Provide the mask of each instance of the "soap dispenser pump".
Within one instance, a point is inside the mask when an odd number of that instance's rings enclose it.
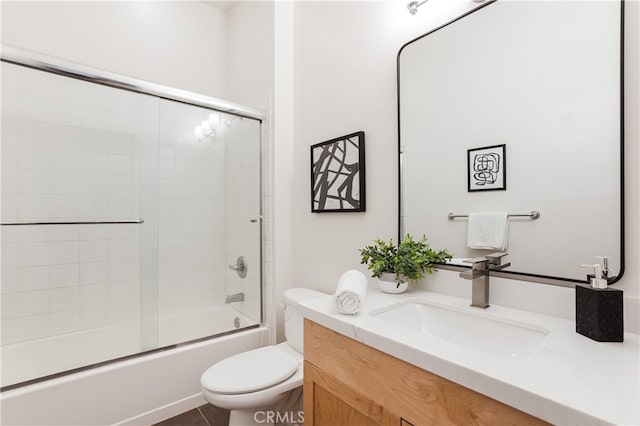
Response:
[[[603,271],[603,266],[599,263],[590,265],[578,265],[585,268],[593,268],[594,274],[586,276],[590,285],[576,284],[576,332],[597,341],[604,342],[622,342],[624,333],[623,316],[623,291],[609,287]],[[606,260],[604,264],[608,267]]]
[[[590,284],[592,288],[602,289],[606,289],[608,287],[608,283],[603,274],[603,268],[601,264],[585,265],[583,264],[579,267],[586,268],[593,268],[595,274],[587,276],[589,280]]]
[[[602,266],[601,265],[602,269],[601,277],[606,280],[609,281],[611,273],[609,266],[609,257],[607,256],[594,256],[599,259],[600,259]],[[596,278],[596,274],[589,274],[588,273],[587,278],[589,281],[593,278]]]
[[[604,279],[608,279],[610,270],[609,269],[609,257],[607,256],[595,256],[598,258],[602,261],[602,276]]]

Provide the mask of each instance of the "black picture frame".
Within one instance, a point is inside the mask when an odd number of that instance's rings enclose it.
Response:
[[[468,192],[505,190],[507,189],[506,160],[506,143],[500,145],[496,145],[470,149],[467,150],[467,174]]]
[[[311,212],[317,213],[332,212],[366,212],[365,169],[365,143],[364,130],[312,145],[310,149],[311,159]]]

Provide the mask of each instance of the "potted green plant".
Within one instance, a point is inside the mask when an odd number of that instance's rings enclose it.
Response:
[[[438,251],[431,249],[426,236],[416,242],[411,235],[407,234],[405,238],[396,246],[391,238],[388,243],[378,238],[373,244],[360,249],[361,259],[361,264],[366,264],[368,269],[372,272],[372,276],[379,279],[378,285],[383,292],[394,293],[401,293],[407,290],[408,282],[415,282],[423,278],[427,274],[433,273],[435,263],[443,263],[453,257],[446,249]]]

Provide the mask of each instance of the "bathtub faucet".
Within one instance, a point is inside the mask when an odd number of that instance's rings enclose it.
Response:
[[[234,302],[240,302],[244,301],[245,297],[244,293],[242,292],[231,295],[227,295],[225,300],[225,304],[228,304]]]

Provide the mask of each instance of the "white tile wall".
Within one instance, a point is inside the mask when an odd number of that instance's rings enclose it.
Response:
[[[138,136],[133,131],[149,130],[134,124],[140,114],[140,95],[111,89],[2,63],[2,220],[61,218],[75,219],[104,218],[133,218],[139,215],[140,150],[136,146]],[[137,319],[140,312],[138,265],[140,243],[136,225],[61,226],[26,226],[2,229],[2,344],[12,343]],[[152,112],[145,112],[145,123],[153,126]],[[153,167],[147,177],[154,178]],[[150,168],[147,158],[145,172]]]
[[[244,256],[248,266],[247,276],[241,279],[234,271],[226,270],[227,293],[232,294],[241,291],[245,294],[245,301],[236,307],[255,321],[260,321],[262,304],[261,295],[262,290],[260,248],[260,221],[250,222],[259,218],[260,212],[260,183],[261,127],[255,120],[232,118],[230,127],[223,126],[221,129],[228,142],[225,161],[230,165],[226,171],[226,209],[227,213],[226,228],[227,232],[226,255],[229,264],[234,264],[238,256]]]
[[[70,309],[53,312],[50,313],[50,329],[51,335],[57,335],[72,332],[80,329],[80,313],[78,309]]]
[[[260,320],[260,272],[259,223],[250,223],[259,215],[259,189],[260,127],[257,121],[221,116],[218,138],[196,143],[192,129],[211,113],[207,110],[55,76],[2,63],[2,219],[72,219],[145,217],[144,225],[27,226],[2,229],[2,345],[118,323],[189,311],[223,303],[226,294],[245,291],[246,303],[236,306],[256,321]],[[250,274],[244,281],[226,267],[243,254],[250,264]],[[231,118],[232,127],[224,126],[225,119]]]
[[[80,299],[79,298],[79,294],[78,287],[66,287],[51,289],[50,294],[50,311],[53,312],[73,310],[78,308]]]
[[[158,180],[159,284],[159,314],[166,315],[185,312],[223,303],[226,262],[224,245],[226,237],[225,227],[226,167],[226,144],[221,141],[208,140],[198,143],[194,135],[194,127],[209,116],[210,110],[161,101],[160,106],[160,141],[159,160],[157,164]]]

